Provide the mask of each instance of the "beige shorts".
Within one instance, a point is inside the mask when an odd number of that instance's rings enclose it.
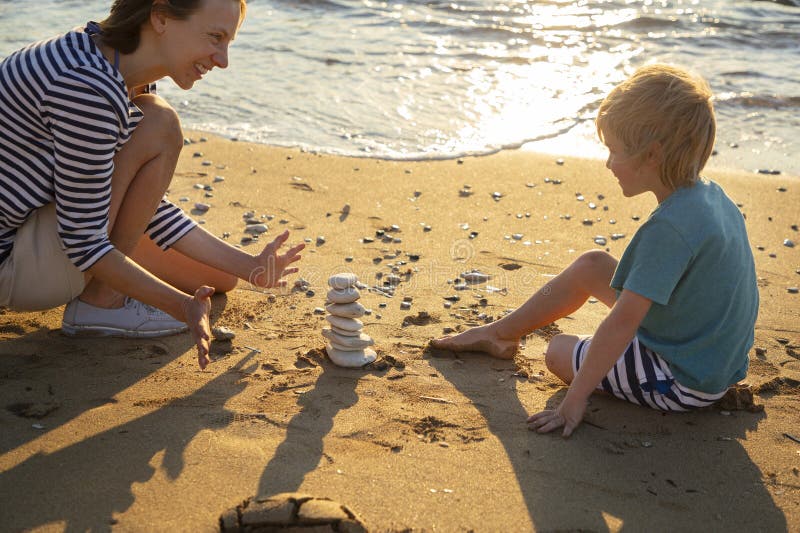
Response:
[[[22,226],[17,230],[11,255],[0,266],[0,305],[15,310],[25,311],[51,309],[65,304],[79,295],[85,287],[84,274],[73,265],[62,249],[61,240],[58,235],[56,212],[54,204],[49,204],[32,213]]]

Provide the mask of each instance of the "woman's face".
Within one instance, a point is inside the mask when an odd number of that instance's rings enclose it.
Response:
[[[160,48],[167,73],[179,87],[185,90],[189,89],[208,72],[215,67],[224,68],[228,67],[228,48],[239,26],[241,13],[239,0],[201,0],[200,8],[185,20],[178,20],[154,13],[154,25],[157,31],[161,30],[160,37]]]

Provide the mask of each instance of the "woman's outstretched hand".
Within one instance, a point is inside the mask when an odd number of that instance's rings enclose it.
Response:
[[[197,347],[198,361],[201,370],[205,369],[209,362],[210,342],[211,337],[209,317],[211,306],[211,297],[214,293],[214,288],[206,286],[201,286],[197,290],[192,298],[185,301],[184,306],[185,320]]]
[[[299,244],[289,249],[286,253],[279,255],[278,251],[289,237],[289,231],[286,230],[265,247],[263,251],[256,257],[258,265],[250,274],[249,281],[252,285],[262,288],[285,286],[287,282],[281,278],[287,275],[298,272],[298,268],[288,266],[301,258],[299,252],[305,248],[305,244]]]

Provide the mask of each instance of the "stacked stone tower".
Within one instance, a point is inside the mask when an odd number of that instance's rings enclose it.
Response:
[[[358,279],[356,275],[351,273],[335,274],[329,278],[328,283],[331,288],[327,294],[326,310],[330,313],[325,318],[330,324],[330,328],[323,328],[322,335],[327,339],[326,348],[328,356],[335,364],[345,367],[360,367],[375,360],[377,356],[376,352],[370,348],[374,343],[373,339],[363,332],[363,323],[360,319],[367,311],[359,301],[360,295],[357,285]]]

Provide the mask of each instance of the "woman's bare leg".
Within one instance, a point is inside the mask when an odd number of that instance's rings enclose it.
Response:
[[[130,255],[143,234],[171,180],[182,145],[182,134],[177,116],[172,108],[159,98],[150,94],[137,97],[135,101],[144,115],[130,139],[116,155],[114,159],[109,217],[109,237],[114,246],[125,255]],[[119,307],[125,297],[98,279],[91,279],[80,297],[85,302],[100,307]]]
[[[143,234],[170,183],[184,142],[178,115],[162,98],[147,94],[136,97],[134,101],[142,111],[144,116],[129,140],[115,156],[109,216],[110,239],[116,248],[124,254],[132,258],[153,274],[192,294],[200,285],[211,285],[215,281],[226,281],[221,290],[231,285],[231,277],[214,269],[204,267],[174,251],[163,252]],[[101,307],[119,307],[125,297],[99,280],[91,279],[79,298],[87,303]],[[181,283],[180,272],[185,273],[187,279]],[[199,281],[205,274],[207,281]]]
[[[580,308],[591,295],[611,307],[616,299],[615,291],[609,287],[617,262],[615,258],[604,252],[595,250],[584,253],[562,272],[546,284],[514,312],[491,324],[470,329],[455,336],[438,339],[431,342],[432,347],[454,351],[484,351],[495,357],[502,358],[511,358],[517,351],[520,338],[543,326],[570,314]]]
[[[204,285],[214,287],[216,293],[225,293],[234,289],[238,281],[237,277],[204,264],[186,256],[173,249],[161,250],[150,238],[144,237],[140,241],[130,256],[135,262],[167,283],[189,294],[193,294],[200,287]],[[195,231],[204,231],[198,227]]]

